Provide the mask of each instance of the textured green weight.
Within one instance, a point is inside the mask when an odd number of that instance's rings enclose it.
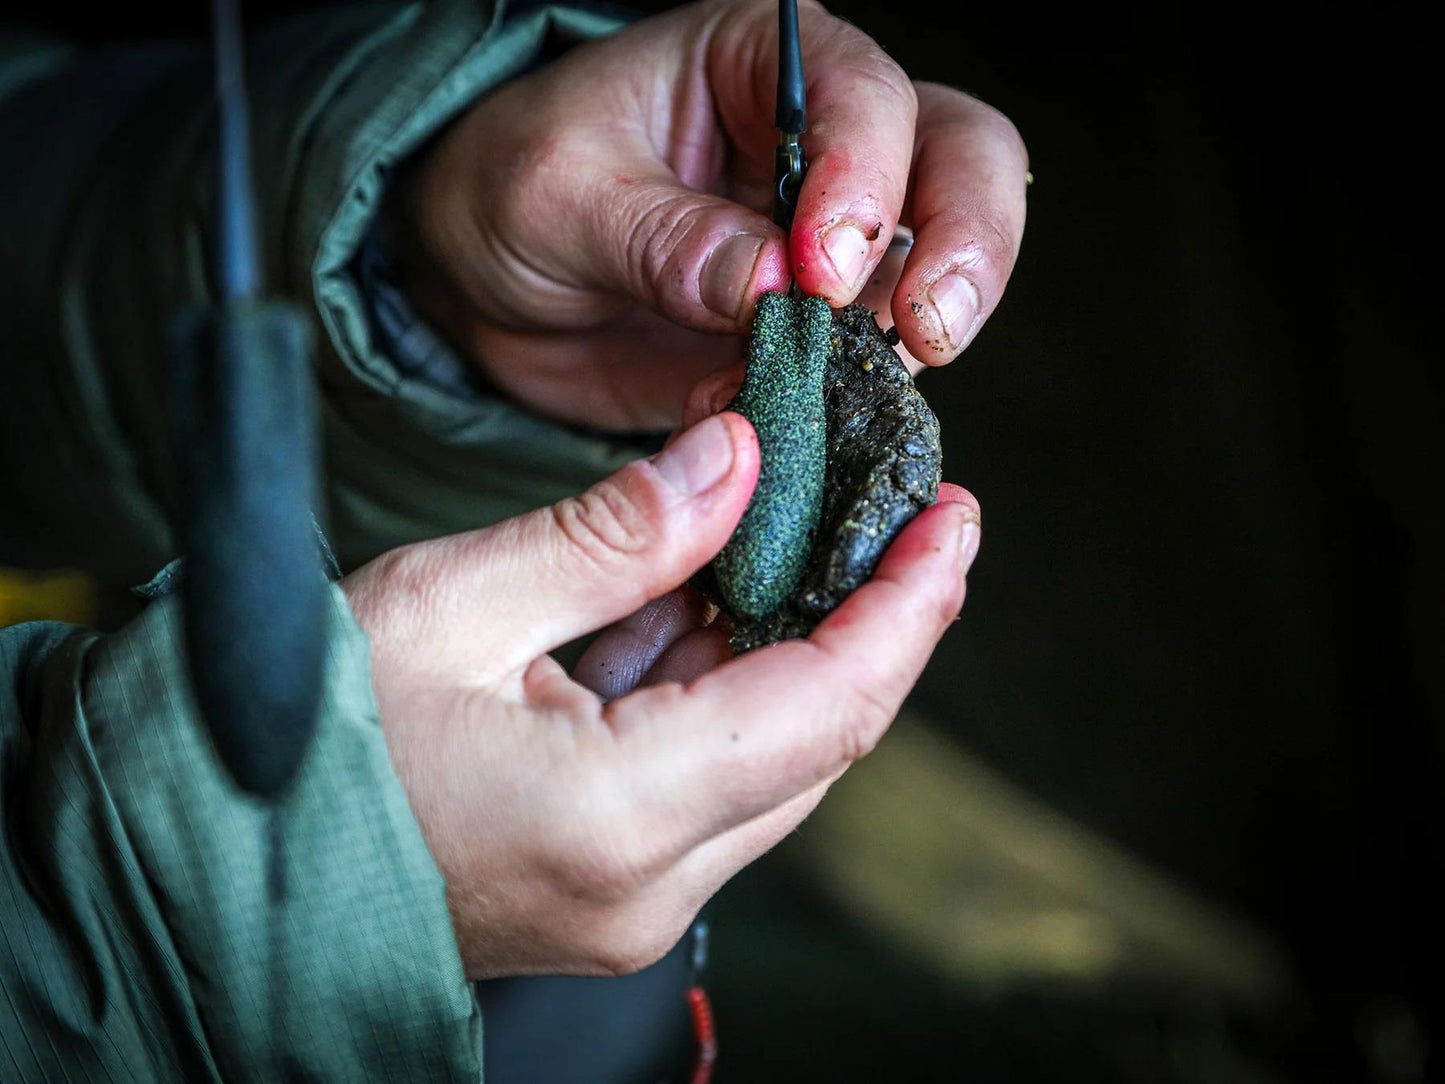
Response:
[[[824,300],[768,292],[759,299],[744,384],[728,407],[751,420],[760,442],[761,468],[756,491],[735,533],[714,562],[719,588],[728,606],[734,613],[761,620],[771,614],[792,594],[804,571],[821,512],[825,479],[826,435],[823,386],[832,330],[832,311]]]

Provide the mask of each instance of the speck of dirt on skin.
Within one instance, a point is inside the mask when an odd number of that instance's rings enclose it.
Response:
[[[872,242],[877,240],[882,230],[882,222],[877,222],[865,237],[867,241]]]
[[[732,742],[737,742],[740,740],[740,736],[738,732],[733,732],[730,737]]]
[[[923,307],[919,302],[910,299],[909,306],[914,315],[921,318]]]

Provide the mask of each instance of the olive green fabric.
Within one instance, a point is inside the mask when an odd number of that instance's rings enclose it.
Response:
[[[480,1025],[446,910],[444,887],[389,763],[370,687],[367,645],[335,588],[319,736],[282,812],[289,892],[274,917],[266,902],[267,808],[235,792],[197,720],[183,672],[179,596],[163,598],[119,633],[103,636],[50,622],[0,629],[0,724],[5,830],[0,856],[0,1076],[11,1081],[280,1079],[283,1068],[325,1080],[478,1080]]]
[[[264,906],[266,814],[227,782],[187,692],[176,598],[159,598],[134,622],[110,636],[47,622],[0,631],[0,1080],[244,1079],[415,1080],[480,1079],[480,1021],[458,957],[440,878],[389,762],[371,689],[366,640],[334,587],[326,690],[317,741],[282,817],[290,895],[281,913]],[[0,360],[0,565],[83,567],[110,581],[141,581],[174,555],[161,347],[166,321],[179,307],[207,302],[212,124],[205,44],[170,43],[91,52],[0,34],[0,316],[7,334]],[[636,454],[629,446],[570,431],[496,401],[463,400],[405,378],[374,348],[348,264],[374,219],[389,170],[483,92],[568,43],[613,29],[608,19],[542,5],[508,19],[486,2],[350,7],[311,13],[254,38],[248,61],[268,283],[273,290],[309,303],[318,318],[330,529],[344,566],[406,540],[491,522],[572,491]]]
[[[137,582],[174,556],[169,521],[174,496],[161,391],[165,325],[178,308],[208,301],[213,137],[208,50],[198,42],[105,51],[32,64],[28,79],[0,80],[0,219],[0,315],[6,329],[0,415],[0,563],[33,567],[82,566],[116,582]],[[349,264],[375,217],[388,172],[483,92],[567,43],[614,28],[614,22],[576,10],[542,6],[505,20],[486,3],[449,1],[428,6],[347,5],[294,18],[251,41],[248,70],[266,273],[270,290],[310,303],[322,328],[318,376],[321,383],[331,537],[344,568],[407,540],[486,524],[557,498],[616,468],[637,452],[633,446],[571,431],[496,400],[465,400],[404,376],[374,346]],[[0,44],[0,60],[23,61]]]

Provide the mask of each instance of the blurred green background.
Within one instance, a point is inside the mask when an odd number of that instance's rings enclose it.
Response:
[[[979,495],[987,528],[963,620],[948,635],[894,732],[787,842],[725,889],[710,907],[721,1081],[1424,1081],[1441,1077],[1439,1014],[1442,714],[1440,603],[1442,380],[1435,326],[1440,202],[1423,151],[1438,131],[1424,28],[1373,11],[1340,23],[1244,9],[1170,10],[932,7],[846,0],[831,7],[872,34],[916,77],[962,86],[1008,113],[1029,143],[1034,176],[1025,246],[1006,301],[961,362],[919,380],[945,426],[946,475]],[[0,623],[46,612],[104,621],[109,604],[73,578],[0,576]],[[177,29],[173,16],[129,12],[67,21],[85,36]],[[257,17],[296,5],[249,4]]]

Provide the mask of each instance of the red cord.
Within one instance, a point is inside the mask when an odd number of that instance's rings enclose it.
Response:
[[[692,1079],[692,1084],[709,1084],[717,1057],[717,1045],[713,1013],[707,993],[700,984],[688,988],[687,995],[692,1017],[694,1033],[698,1047],[698,1056]]]

